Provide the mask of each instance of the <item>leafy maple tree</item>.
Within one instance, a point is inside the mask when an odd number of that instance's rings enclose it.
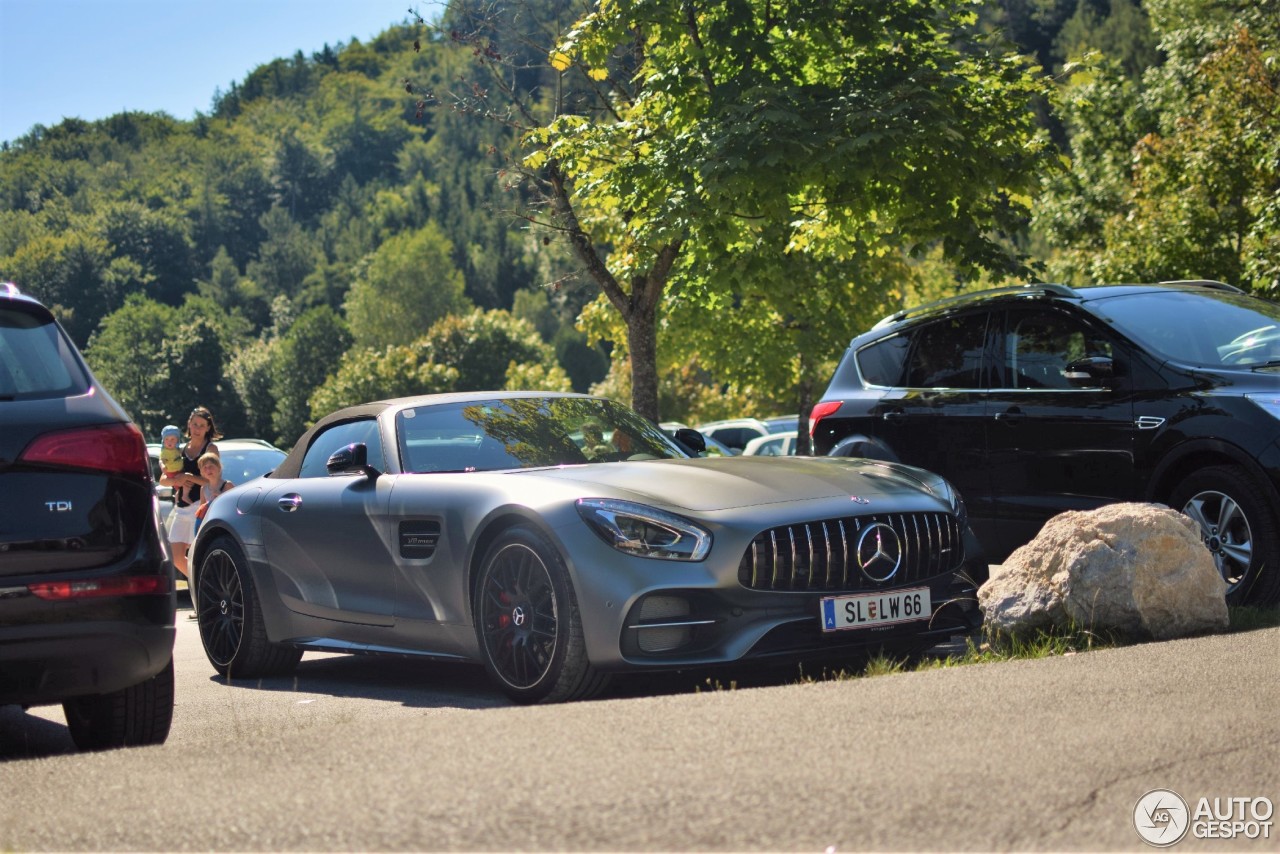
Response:
[[[521,68],[494,38],[497,28],[478,3],[452,3],[438,26],[492,74],[488,83],[422,98],[501,119],[520,129],[522,149],[504,179],[530,192],[529,220],[567,241],[585,277],[622,321],[635,409],[658,420],[658,316],[665,299],[678,294],[697,303],[754,300],[810,324],[843,295],[822,290],[840,282],[839,265],[851,273],[888,252],[920,253],[938,245],[966,277],[982,270],[1025,271],[1003,236],[1017,231],[1029,215],[1030,191],[1045,156],[1028,103],[1046,84],[1022,59],[976,40],[974,5],[940,0],[887,4],[870,0],[828,2],[635,0],[603,4],[558,30],[547,20],[544,85],[521,88]],[[803,278],[816,264],[824,271],[807,282]]]

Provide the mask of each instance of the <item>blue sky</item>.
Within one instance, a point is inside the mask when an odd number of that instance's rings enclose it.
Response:
[[[308,56],[323,46],[358,38],[363,41],[404,20],[411,5],[430,18],[438,3],[407,0],[11,0],[0,0],[0,141],[13,141],[37,123],[52,127],[68,116],[93,121],[125,110],[164,111],[178,119],[191,119],[197,111],[208,113],[215,91],[240,81],[257,66],[301,50]]]

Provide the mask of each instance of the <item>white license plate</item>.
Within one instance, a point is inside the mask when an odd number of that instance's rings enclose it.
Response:
[[[927,587],[898,591],[823,598],[820,604],[823,631],[829,632],[849,629],[866,628],[927,619],[932,615],[930,591]]]

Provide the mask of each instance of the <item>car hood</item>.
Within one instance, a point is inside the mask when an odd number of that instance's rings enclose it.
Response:
[[[724,457],[675,460],[657,460],[595,464],[523,471],[515,474],[575,482],[581,487],[597,485],[603,493],[630,492],[638,498],[702,513],[801,500],[857,496],[869,498],[928,492],[936,495],[946,488],[942,479],[921,470],[899,464],[855,458],[801,457]]]

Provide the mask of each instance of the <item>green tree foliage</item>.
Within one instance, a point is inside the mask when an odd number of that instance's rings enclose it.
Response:
[[[173,396],[179,392],[185,395],[187,391],[171,380],[165,340],[178,329],[177,309],[136,294],[128,298],[124,306],[104,319],[90,340],[85,352],[86,360],[101,383],[139,425],[147,436],[157,439],[161,428],[169,422],[170,415],[192,405],[190,400],[176,401]]]
[[[458,372],[455,391],[478,391],[504,388],[511,365],[555,365],[554,350],[543,341],[531,325],[502,310],[483,311],[475,310],[468,314],[445,317],[435,324],[427,334],[425,352],[432,361],[454,367]],[[555,376],[559,390],[568,390],[570,384],[562,369],[557,374],[548,372],[547,377]],[[521,376],[530,376],[530,371],[524,371]]]
[[[1274,297],[1280,296],[1280,179],[1280,67],[1268,68],[1256,42],[1242,29],[1204,60],[1201,69],[1209,89],[1192,100],[1187,114],[1171,135],[1147,135],[1135,145],[1131,192],[1123,215],[1112,215],[1103,226],[1105,249],[1092,266],[1096,277],[1109,280],[1149,280],[1206,277],[1219,278]]]
[[[310,221],[327,207],[335,170],[326,152],[316,150],[300,137],[298,128],[289,128],[283,134],[270,161],[270,175],[273,202],[288,213],[290,221]]]
[[[1110,63],[1085,68],[1070,80],[1063,108],[1071,135],[1071,172],[1049,182],[1038,209],[1036,227],[1055,250],[1050,267],[1054,278],[1066,281],[1200,278],[1223,279],[1263,294],[1280,295],[1280,67],[1280,20],[1245,0],[1225,2],[1153,0],[1146,5],[1167,62],[1149,67],[1136,83]]]
[[[1135,0],[1108,0],[1102,3],[1095,0],[1083,0],[1077,4],[1074,14],[1063,24],[1054,41],[1055,66],[1060,66],[1064,61],[1093,52],[1098,54],[1120,71],[1125,79],[1140,80],[1148,68],[1157,64],[1160,59],[1157,41],[1149,20],[1140,3]]]
[[[344,354],[352,345],[352,338],[345,321],[326,305],[304,312],[281,338],[272,354],[270,389],[276,403],[271,423],[276,444],[289,448],[312,422],[309,400],[315,392],[338,367]]]
[[[340,407],[378,399],[454,391],[512,389],[571,390],[569,377],[555,361],[551,346],[543,342],[531,325],[505,311],[474,311],[464,316],[447,316],[432,326],[426,334],[410,344],[390,345],[381,349],[354,347],[344,355],[336,372],[310,399],[313,420]]]
[[[250,437],[274,437],[273,417],[277,402],[272,391],[273,368],[279,341],[274,339],[253,341],[236,349],[226,369],[226,375],[239,401],[243,412],[244,426],[243,435]]]
[[[385,242],[372,255],[362,276],[354,282],[347,296],[345,307],[356,345],[366,348],[410,343],[423,335],[435,322],[449,314],[467,310],[462,274],[452,264],[452,246],[434,222],[420,229],[396,235]]]
[[[107,273],[110,262],[110,246],[102,237],[76,230],[60,234],[43,234],[23,245],[7,258],[0,259],[0,275],[19,284],[22,289],[41,300],[53,310],[78,346],[83,348],[102,317],[118,306],[118,290],[108,282]]]
[[[243,409],[233,387],[223,378],[223,364],[227,353],[234,349],[244,334],[244,319],[222,313],[208,299],[190,298],[180,307],[168,306],[139,294],[132,294],[121,308],[106,317],[85,350],[86,361],[107,390],[130,414],[148,436],[157,439],[161,428],[168,423],[185,424],[187,413],[196,405],[209,406],[224,431],[242,431]]]
[[[313,421],[342,407],[377,400],[416,395],[448,392],[454,389],[458,373],[453,367],[432,362],[423,342],[406,345],[392,345],[380,350],[356,347],[344,353],[335,374],[316,390],[311,399],[311,413]]]
[[[179,421],[195,402],[211,406],[227,431],[291,442],[336,378],[339,350],[315,359],[283,339],[312,308],[352,309],[351,330],[391,315],[403,328],[365,331],[370,350],[352,349],[342,402],[427,390],[561,384],[631,397],[634,341],[656,414],[685,419],[803,410],[848,339],[886,311],[997,278],[1034,255],[1058,280],[1200,276],[1233,280],[1274,296],[1280,274],[1275,99],[1279,16],[1257,0],[998,0],[983,5],[839,0],[835,3],[524,0],[500,4],[455,0],[436,28],[394,25],[375,38],[274,60],[250,72],[192,122],[128,111],[93,123],[72,118],[0,146],[0,275],[48,302],[142,423]],[[466,380],[423,334],[447,315],[509,307],[555,350],[476,356],[471,349],[513,347],[514,336],[479,334],[452,353],[484,367]],[[1065,109],[1053,116],[1040,82],[998,42],[1002,33],[1061,77]],[[1032,133],[1035,118],[1054,133],[1071,169],[1047,169]],[[287,348],[299,381],[286,381],[278,360]],[[1018,234],[1028,208],[1037,212],[1034,235]],[[1029,189],[1024,176],[1039,172],[1049,183]]]
[[[662,298],[674,287],[764,296],[778,290],[787,253],[816,252],[841,259],[901,244],[915,249],[937,241],[964,269],[1024,269],[995,235],[1016,232],[1028,215],[1030,179],[1042,161],[1027,103],[1043,89],[1038,79],[1013,57],[962,49],[960,39],[974,19],[970,8],[942,0],[892,5],[860,0],[806,6],[804,15],[767,0],[698,4],[663,0],[602,5],[583,17],[549,53],[550,64],[571,80],[590,81],[599,97],[592,105],[555,102],[546,110],[510,85],[501,53],[482,20],[460,36],[494,72],[494,92],[473,109],[519,116],[527,128],[523,178],[542,194],[548,224],[566,236],[583,268],[621,318],[632,369],[633,404],[643,415],[658,419],[657,317]],[[751,257],[763,263],[735,264],[734,256]],[[733,265],[736,280],[726,281],[724,265]],[[564,86],[577,97],[587,90]]]
[[[111,202],[98,211],[94,225],[109,244],[114,257],[125,257],[136,263],[141,271],[141,286],[150,297],[172,305],[180,304],[184,295],[191,291],[194,278],[194,266],[190,242],[187,236],[188,223],[169,209],[153,211],[138,202]]]
[[[315,240],[284,208],[276,207],[264,214],[261,221],[267,238],[259,246],[256,258],[247,265],[246,275],[261,287],[265,296],[269,299],[279,295],[294,297],[299,292],[306,277],[313,272],[321,259],[320,248]]]

